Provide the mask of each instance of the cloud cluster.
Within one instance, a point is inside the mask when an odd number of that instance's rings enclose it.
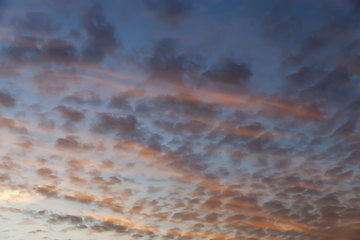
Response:
[[[125,3],[89,3],[73,0],[66,5],[61,1],[47,2],[43,5],[0,1],[0,6],[7,2],[5,10],[0,10],[0,86],[0,129],[0,218],[5,222],[3,234],[5,239],[22,239],[25,233],[32,239],[194,239],[236,240],[241,239],[286,240],[290,239],[357,240],[360,233],[359,138],[360,97],[359,92],[359,2],[350,0],[321,2],[276,0],[263,2],[261,8],[256,2],[220,1],[207,2],[148,0]],[[222,39],[209,39],[207,29],[216,28],[220,24]],[[117,14],[118,6],[136,10],[133,15],[126,11]],[[25,9],[18,12],[18,3]]]

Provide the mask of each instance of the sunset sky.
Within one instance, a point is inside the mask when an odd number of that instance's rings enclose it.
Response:
[[[354,0],[72,0],[0,0],[0,240],[312,240],[360,240],[360,0]]]

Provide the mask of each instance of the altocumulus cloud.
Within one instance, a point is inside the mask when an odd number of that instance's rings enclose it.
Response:
[[[302,239],[335,240],[358,240],[360,235],[359,109],[360,105],[359,82],[360,41],[359,24],[359,1],[280,1],[276,0],[228,1],[151,0],[87,2],[78,0],[54,1],[0,1],[0,199],[1,239],[60,239],[128,239],[251,240],[255,239],[278,240]]]

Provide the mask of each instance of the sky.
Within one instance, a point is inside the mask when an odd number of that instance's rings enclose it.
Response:
[[[9,240],[260,240],[360,240],[360,58],[360,0],[111,0],[96,1],[68,0],[0,0],[0,240]]]

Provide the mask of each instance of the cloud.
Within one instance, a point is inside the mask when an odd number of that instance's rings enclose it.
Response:
[[[241,87],[248,83],[250,79],[253,74],[249,69],[248,65],[241,63],[242,64],[237,63],[234,59],[222,59],[210,69],[202,73],[203,81],[204,84],[214,84],[215,86],[219,86],[224,85],[233,88]]]
[[[68,90],[68,89],[81,83],[81,79],[79,79],[73,76],[71,77],[65,75],[61,72],[47,68],[46,68],[39,71],[32,77],[35,88],[43,95],[46,96],[55,96],[60,93],[62,93]]]
[[[220,208],[219,207],[221,206],[221,201],[217,200],[219,199],[214,198],[210,198],[206,200],[202,206],[207,209],[215,210]]]
[[[193,9],[192,2],[188,0],[143,0],[144,3],[147,9],[149,9],[157,18],[165,23],[169,24],[173,26],[177,26],[181,21],[184,21],[189,14]]]
[[[75,136],[68,136],[64,138],[58,138],[56,141],[56,147],[62,149],[66,149],[76,151],[90,151],[96,149],[97,147],[92,144],[84,144],[79,142],[79,138]]]
[[[7,1],[9,0],[0,0],[0,6],[2,9],[6,9],[7,6],[9,2]],[[3,10],[1,10],[0,13],[0,21],[1,19],[2,18],[5,11]]]
[[[109,107],[119,109],[121,109],[125,111],[131,111],[132,109],[132,107],[129,101],[129,100],[132,96],[132,94],[130,93],[122,93],[112,97],[109,103]]]
[[[18,76],[19,74],[18,70],[15,66],[8,64],[10,63],[2,62],[0,68],[0,76],[5,77],[11,77]]]
[[[0,103],[3,114],[0,118],[0,186],[2,199],[11,205],[13,200],[19,209],[0,207],[6,229],[18,228],[3,234],[10,240],[25,232],[30,237],[67,238],[95,234],[101,238],[184,239],[221,239],[226,240],[249,239],[285,240],[294,239],[357,239],[359,232],[359,156],[359,135],[360,99],[358,91],[360,48],[357,30],[356,1],[330,1],[326,4],[315,1],[266,1],[260,8],[252,1],[240,4],[236,1],[222,1],[202,2],[146,0],[141,2],[92,4],[72,0],[70,6],[49,1],[43,4],[23,3],[3,16],[3,23],[11,23],[13,28],[1,27],[1,80]],[[215,44],[212,36],[236,40],[234,46],[221,39]],[[114,14],[120,6],[129,11],[122,11],[118,18]],[[151,18],[149,14],[172,27],[165,26]],[[26,199],[38,199],[25,207]],[[219,28],[226,29],[216,33],[210,31]],[[18,14],[17,7],[25,7]],[[72,8],[81,14],[73,14]]]
[[[61,39],[50,39],[42,44],[41,47],[43,50],[43,61],[48,61],[64,65],[69,64],[78,60],[77,51],[74,45],[71,43]]]
[[[8,93],[1,91],[0,92],[0,105],[2,105],[9,108],[15,107],[17,105],[16,103],[16,99],[14,98]]]
[[[58,197],[58,195],[60,192],[55,186],[47,185],[43,186],[39,186],[35,188],[35,192],[36,191],[44,196],[48,197],[49,198],[54,197]]]
[[[37,47],[37,44],[41,41],[38,38],[29,36],[21,36],[16,38],[16,41],[15,41],[10,45],[2,49],[4,55],[7,56],[8,61],[11,61],[21,63],[25,63],[29,61],[38,61],[42,58],[42,53],[41,49]]]
[[[115,32],[115,26],[110,22],[106,18],[104,10],[101,4],[95,4],[85,10],[82,17],[82,22],[84,29],[87,34],[87,38],[83,49],[82,50],[82,56],[84,61],[97,62],[103,59],[107,55],[113,52],[117,48],[122,47],[122,42],[118,41]]]
[[[286,79],[289,83],[297,87],[304,88],[304,87],[308,87],[317,83],[322,76],[322,71],[314,68],[315,67],[311,67],[303,66],[297,71],[287,76]]]
[[[89,204],[95,201],[95,198],[93,196],[82,193],[77,193],[73,196],[68,195],[64,197],[66,198],[65,199],[76,201],[81,202],[79,203]]]
[[[195,212],[188,213],[186,212],[178,212],[180,213],[175,213],[172,217],[172,218],[182,222],[187,221],[198,221],[198,218],[199,214]]]
[[[122,137],[136,137],[140,129],[141,124],[138,122],[136,117],[132,115],[128,115],[122,116],[104,112],[104,113],[97,113],[98,121],[94,123],[92,128],[96,132],[104,134],[114,132],[117,136]]]
[[[22,124],[10,118],[2,117],[0,117],[0,127],[5,128],[15,133],[22,134],[27,134],[28,132],[27,127]]]
[[[84,91],[82,92],[76,92],[68,96],[63,99],[63,102],[71,105],[75,104],[80,105],[87,105],[96,106],[101,104],[102,102],[101,97],[96,93],[92,91]]]
[[[75,42],[80,40],[73,37],[65,36],[62,30],[63,25],[54,19],[47,13],[40,11],[28,11],[24,18],[19,17],[13,18],[12,23],[15,32],[10,32],[4,37],[10,44],[1,50],[7,57],[7,61],[11,61],[17,64],[25,65],[49,63],[50,62],[56,65],[62,65],[79,64],[81,60],[84,63],[97,63],[109,55],[113,54],[114,51],[122,47],[122,43],[117,39],[115,27],[105,16],[105,12],[102,5],[94,3],[91,7],[85,8],[78,24],[81,28],[79,30],[80,34],[84,31],[86,38],[81,38],[81,47]]]
[[[320,81],[312,88],[317,91],[322,91],[318,93],[320,94],[318,95],[323,94],[328,97],[336,98],[337,99],[340,97],[347,97],[351,92],[352,81],[351,80],[351,74],[346,67],[339,66],[339,67],[330,72]]]
[[[145,63],[145,67],[149,70],[150,76],[150,80],[163,82],[174,83],[174,84],[179,83],[185,81],[185,78],[190,77],[196,73],[199,67],[197,63],[193,59],[186,55],[177,53],[176,44],[175,39],[165,38],[155,42],[152,51],[152,55],[146,59]]]
[[[160,120],[156,120],[158,121],[153,122],[154,126],[158,127],[158,128],[175,135],[196,134],[204,132],[210,129],[209,128],[209,127],[203,123],[198,121],[193,121],[193,120],[185,122],[176,122]]]
[[[53,109],[58,112],[59,112],[62,117],[67,121],[77,123],[82,121],[85,119],[85,115],[81,112],[71,108],[63,106],[58,106]]]
[[[53,179],[57,178],[57,177],[51,169],[46,167],[42,167],[44,168],[39,168],[37,171],[37,175],[44,178],[48,178]]]
[[[3,51],[4,55],[7,56],[8,61],[23,66],[34,64],[45,63],[45,62],[60,65],[68,65],[72,63],[76,63],[79,59],[77,50],[74,45],[70,42],[60,39],[52,38],[45,40],[30,35],[28,36],[15,36],[10,45],[4,48]]]
[[[18,18],[14,18],[13,21],[14,27],[20,32],[26,33],[27,32],[33,34],[51,34],[56,32],[60,30],[61,29],[61,25],[55,21],[52,17],[47,14],[43,12],[37,11],[28,11],[24,19]]]

